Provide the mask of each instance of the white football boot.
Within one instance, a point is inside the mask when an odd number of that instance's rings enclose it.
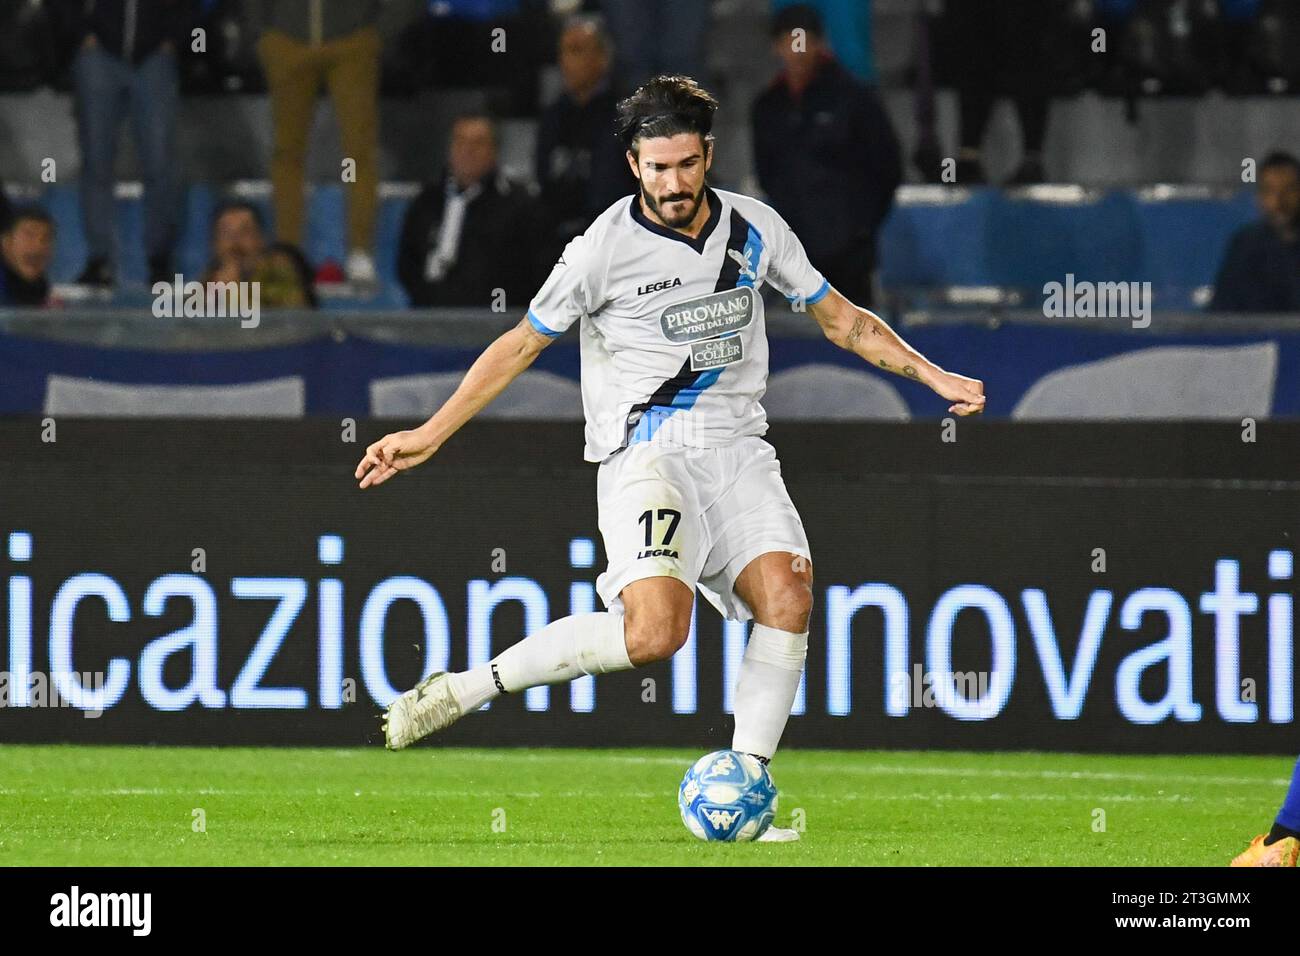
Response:
[[[800,835],[797,830],[790,828],[782,828],[774,826],[769,826],[754,842],[791,842],[800,840]]]
[[[385,714],[383,727],[387,749],[400,750],[437,731],[445,729],[462,716],[462,710],[450,689],[449,674],[445,672],[435,672],[392,702]]]

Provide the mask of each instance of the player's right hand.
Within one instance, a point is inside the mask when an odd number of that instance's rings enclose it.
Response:
[[[415,467],[428,459],[437,449],[437,445],[418,429],[391,433],[368,447],[355,472],[361,489],[380,484],[399,472]]]

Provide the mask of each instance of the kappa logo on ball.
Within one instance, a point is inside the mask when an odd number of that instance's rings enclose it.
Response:
[[[709,771],[710,774],[726,775],[732,773],[736,768],[736,764],[733,758],[730,754],[725,754],[713,763]]]
[[[701,811],[701,815],[716,829],[725,830],[729,829],[741,815],[741,811],[728,811],[720,809],[706,809]]]

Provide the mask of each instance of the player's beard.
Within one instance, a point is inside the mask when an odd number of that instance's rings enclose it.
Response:
[[[702,184],[698,192],[694,194],[678,192],[668,195],[661,200],[657,200],[647,192],[642,183],[640,189],[641,195],[648,208],[655,213],[664,224],[671,228],[682,228],[687,226],[693,221],[699,210],[704,196],[705,186]],[[664,211],[664,205],[672,202],[690,200],[686,213],[671,216]]]

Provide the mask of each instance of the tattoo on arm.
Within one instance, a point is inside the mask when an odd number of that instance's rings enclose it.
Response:
[[[915,367],[911,365],[906,365],[899,369],[892,367],[885,359],[880,359],[878,364],[884,369],[896,372],[901,375],[915,380],[919,380],[919,375]]]
[[[866,324],[866,317],[864,313],[859,312],[852,328],[846,339],[846,347],[851,351],[855,350],[857,343]]]
[[[878,336],[883,335],[879,322],[871,317],[866,312],[858,311],[853,326],[846,339],[845,347],[850,351],[854,351],[864,329],[869,328],[871,335]]]

